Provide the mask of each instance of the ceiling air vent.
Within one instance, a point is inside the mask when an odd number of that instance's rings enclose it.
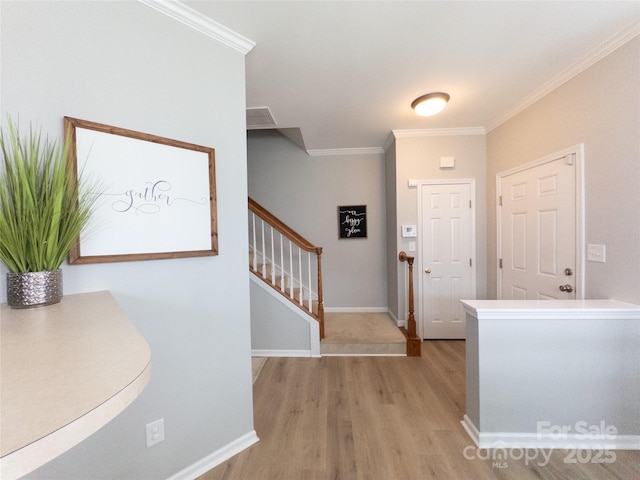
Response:
[[[270,128],[276,127],[275,121],[268,107],[258,107],[254,108],[246,108],[246,119],[247,129]]]

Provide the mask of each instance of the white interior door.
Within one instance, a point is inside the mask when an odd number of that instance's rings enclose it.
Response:
[[[576,172],[578,163],[577,151],[557,156],[552,156],[515,171],[506,172],[498,175],[499,247],[498,299],[574,299],[581,286],[579,270],[581,263],[577,254],[578,213],[580,209],[576,203]]]
[[[465,339],[465,313],[459,300],[475,298],[475,201],[474,181],[468,180],[461,183],[421,183],[419,192],[420,244],[419,256],[421,260],[418,272],[420,283],[418,332],[424,339]]]

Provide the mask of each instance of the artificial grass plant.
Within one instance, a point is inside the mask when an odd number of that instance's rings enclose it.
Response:
[[[0,129],[0,146],[3,159],[0,171],[0,260],[12,273],[57,270],[74,245],[90,217],[98,195],[90,192],[80,193],[79,181],[68,160],[71,145],[68,137],[62,145],[57,141],[50,142],[48,138],[42,139],[41,131],[36,131],[30,126],[28,135],[21,139],[18,126],[8,118],[6,128]]]

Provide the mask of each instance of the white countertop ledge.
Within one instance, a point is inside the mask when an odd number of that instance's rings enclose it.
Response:
[[[461,300],[466,313],[478,319],[509,320],[573,319],[577,320],[594,319],[603,320],[608,318],[617,319],[640,319],[640,306],[609,299],[601,300]]]
[[[4,480],[20,478],[68,450],[95,432],[122,412],[142,391],[149,381],[151,368],[151,354],[149,346],[107,291],[83,294],[65,295],[59,304],[29,309],[11,309],[5,304],[0,305],[0,354],[1,366],[0,381],[2,386],[0,401],[0,477]]]

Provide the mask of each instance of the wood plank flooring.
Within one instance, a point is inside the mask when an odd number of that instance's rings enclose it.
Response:
[[[616,460],[611,463],[565,463],[570,454],[564,450],[544,451],[551,456],[548,463],[540,451],[535,459],[518,458],[519,451],[508,452],[507,458],[491,459],[491,451],[477,449],[460,424],[465,411],[464,341],[428,341],[423,343],[423,357],[363,357],[269,358],[254,385],[255,427],[261,441],[202,476],[198,480],[411,480],[444,479],[458,480],[507,479],[628,480],[640,478],[640,451],[615,451]]]

